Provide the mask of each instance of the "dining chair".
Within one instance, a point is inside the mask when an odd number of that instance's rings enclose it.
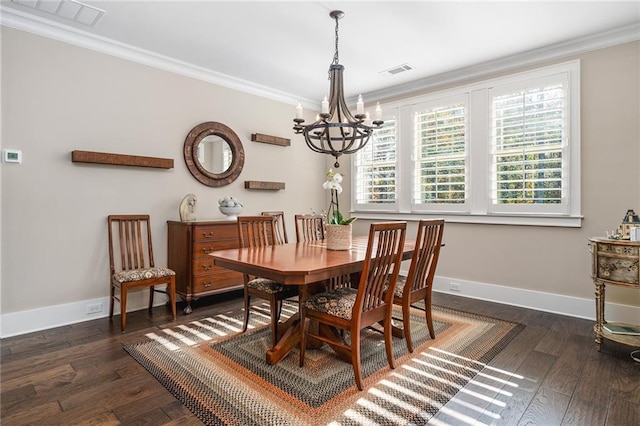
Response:
[[[113,317],[115,300],[120,301],[121,311],[121,332],[126,329],[126,311],[128,290],[134,288],[149,287],[149,313],[152,309],[155,292],[164,293],[168,295],[174,321],[176,317],[175,272],[168,268],[156,267],[154,262],[149,215],[108,215],[108,224],[109,255],[110,269],[110,301],[109,318]],[[158,290],[154,286],[166,284],[165,290]],[[119,296],[115,291],[119,289]]]
[[[271,216],[273,219],[277,244],[288,244],[288,238],[286,230],[286,225],[284,219],[284,212],[280,211],[265,211],[260,214],[267,216]]]
[[[399,276],[393,291],[393,303],[402,306],[402,331],[407,343],[408,351],[413,353],[413,345],[411,334],[410,312],[412,304],[422,300],[425,306],[426,322],[431,338],[435,340],[435,334],[433,326],[431,302],[433,281],[442,243],[444,227],[444,220],[421,220],[418,225],[416,242],[408,273],[406,277]]]
[[[300,342],[300,367],[304,366],[306,343],[309,337],[329,344],[338,354],[343,353],[349,360],[353,367],[356,384],[359,390],[363,390],[360,353],[361,330],[383,320],[385,347],[388,362],[391,368],[395,368],[392,346],[392,330],[391,325],[392,293],[385,293],[386,288],[393,290],[401,264],[406,231],[406,222],[383,222],[371,224],[365,257],[358,288],[344,287],[313,295],[300,303],[300,318],[303,329]],[[320,323],[319,332],[311,331],[309,324],[312,319]],[[335,329],[349,332],[351,342],[347,343]],[[326,326],[333,330],[328,333]]]
[[[298,242],[320,241],[325,239],[325,219],[323,215],[309,214],[295,214],[296,238]]]
[[[272,345],[275,346],[278,340],[278,324],[283,300],[298,295],[298,288],[294,286],[287,286],[272,280],[244,274],[244,311],[243,332],[247,332],[250,306],[250,298],[253,296],[268,300],[270,305],[271,331]],[[261,248],[279,244],[275,228],[275,221],[271,215],[263,215],[261,216],[238,216],[237,222],[240,247]]]

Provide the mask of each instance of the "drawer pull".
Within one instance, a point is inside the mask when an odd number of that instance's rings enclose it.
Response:
[[[202,249],[205,254],[207,254],[215,250],[213,249],[215,248],[208,247],[206,247]]]
[[[213,232],[209,232],[207,233],[203,232],[202,235],[203,238],[213,238]]]
[[[204,265],[202,266],[203,270],[208,271],[212,268],[212,265]]]
[[[203,287],[210,287],[214,284],[213,283],[212,281],[205,281],[207,282],[203,282]]]

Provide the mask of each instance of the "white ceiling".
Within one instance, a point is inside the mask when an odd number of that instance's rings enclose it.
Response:
[[[112,41],[166,57],[242,84],[247,83],[292,99],[317,102],[328,92],[327,70],[333,58],[335,22],[329,17],[330,10],[339,9],[346,13],[340,22],[339,39],[340,63],[345,66],[345,91],[348,98],[363,93],[372,98],[380,98],[404,87],[447,75],[455,71],[499,62],[506,58],[565,45],[571,41],[622,29],[632,30],[632,38],[640,39],[640,1],[412,1],[350,1],[334,2],[298,1],[83,1],[88,5],[104,10],[104,15],[93,28],[8,0],[2,0],[3,25],[20,26],[11,23],[16,16],[23,22],[33,19],[32,28],[54,23],[57,32],[69,30],[77,37],[89,36],[101,42]],[[393,76],[385,76],[380,72],[405,63],[409,64],[414,70]],[[33,5],[42,5],[53,0],[20,0]],[[23,28],[38,33],[25,24],[21,24]]]

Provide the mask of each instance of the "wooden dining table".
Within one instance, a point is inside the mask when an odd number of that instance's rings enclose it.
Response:
[[[322,288],[320,284],[332,278],[350,274],[354,279],[358,277],[365,260],[368,236],[354,236],[351,250],[328,250],[323,242],[307,242],[283,244],[259,248],[228,249],[211,252],[214,265],[243,273],[273,280],[282,284],[299,286],[299,302],[304,301],[307,297]],[[266,352],[266,361],[270,364],[276,364],[282,359],[295,347],[299,345],[302,329],[297,313],[278,326],[281,337],[273,348]],[[403,260],[410,259],[413,253],[415,242],[407,240],[403,249]]]

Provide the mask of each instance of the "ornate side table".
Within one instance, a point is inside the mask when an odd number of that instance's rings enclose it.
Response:
[[[608,323],[605,319],[605,288],[607,284],[627,287],[633,289],[640,290],[639,268],[640,250],[640,242],[624,240],[615,240],[604,238],[590,238],[589,244],[592,255],[592,277],[595,287],[596,313],[596,322],[594,326],[595,342],[600,351],[603,338],[634,347],[640,347],[640,336],[625,334],[614,334],[603,328],[603,324],[608,324],[624,326],[637,326],[635,324],[615,323]]]

